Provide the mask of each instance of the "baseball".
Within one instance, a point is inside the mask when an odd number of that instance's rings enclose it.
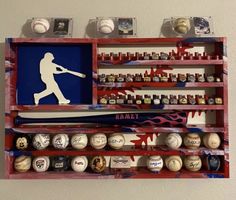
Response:
[[[97,149],[101,149],[105,147],[107,143],[107,139],[106,135],[102,133],[97,133],[99,134],[95,134],[90,137],[90,144],[93,148]]]
[[[115,133],[111,135],[110,135],[108,139],[108,144],[111,148],[116,149],[121,149],[123,147],[125,143],[125,139],[122,133]]]
[[[97,173],[99,173],[105,170],[106,166],[106,161],[104,157],[102,156],[97,156],[93,157],[90,163],[90,166],[93,171]]]
[[[33,147],[38,150],[42,150],[48,147],[50,143],[50,136],[47,134],[36,134],[33,138],[32,144],[33,142]]]
[[[40,34],[46,33],[49,29],[50,28],[50,24],[48,20],[43,18],[39,19],[34,19],[31,23],[31,28],[33,32]]]
[[[86,134],[76,134],[72,136],[71,140],[71,144],[73,148],[78,149],[83,149],[87,146],[88,140],[88,138]]]
[[[220,145],[221,141],[219,135],[216,133],[206,133],[203,137],[203,142],[206,147],[212,149],[217,149]]]
[[[219,156],[215,155],[208,155],[204,158],[203,163],[203,164],[207,170],[216,171],[218,171],[220,168],[221,163],[220,158]]]
[[[50,163],[49,157],[47,156],[42,156],[34,158],[32,163],[33,169],[37,172],[44,172],[48,170]]]
[[[112,19],[103,19],[99,21],[99,26],[98,24],[99,30],[99,32],[106,34],[109,34],[114,31],[114,23]]]
[[[64,149],[68,146],[69,142],[69,138],[67,134],[58,134],[54,136],[52,140],[52,143],[55,148],[60,149]]]
[[[31,158],[30,156],[26,156],[22,155],[22,156],[17,157],[14,162],[14,167],[17,172],[27,172],[31,167]]]
[[[71,165],[72,169],[76,172],[82,172],[86,170],[84,169],[86,169],[88,165],[88,161],[86,157],[84,156],[76,156],[78,157],[74,157],[71,161]]]
[[[177,33],[182,34],[186,34],[190,29],[190,20],[187,18],[179,18],[175,20],[174,23],[174,29]]]
[[[170,156],[165,159],[165,164],[167,168],[171,171],[177,172],[178,171],[182,168],[182,160],[180,156]]]
[[[192,171],[199,171],[201,169],[202,163],[201,158],[198,156],[187,156],[184,160],[184,164],[187,170]]]
[[[182,143],[182,139],[180,135],[176,133],[171,133],[166,137],[165,142],[165,143],[169,148],[174,149],[178,149],[180,147]]]
[[[188,133],[184,138],[184,144],[187,148],[192,149],[196,149],[200,146],[201,142],[201,140],[199,135],[195,133]]]
[[[163,158],[162,160],[161,156],[150,156],[147,160],[147,167],[150,171],[154,172],[158,172],[161,171],[161,170],[163,166]]]
[[[23,135],[19,134],[21,135],[16,135],[14,139],[15,147],[19,150],[25,150],[29,147],[30,141],[30,137],[27,135]]]

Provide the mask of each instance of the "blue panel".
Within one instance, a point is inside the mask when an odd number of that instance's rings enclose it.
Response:
[[[18,48],[18,67],[17,88],[17,92],[18,105],[34,105],[34,99],[33,95],[36,93],[39,93],[46,89],[46,85],[41,79],[39,66],[41,60],[44,56],[45,53],[49,52],[53,54],[54,58],[53,63],[62,66],[66,69],[86,74],[86,78],[80,78],[76,76],[72,75],[68,73],[58,74],[54,74],[54,78],[58,85],[61,91],[66,99],[70,100],[70,104],[92,104],[92,44],[78,44],[74,45],[70,44],[59,45],[51,44],[21,44]],[[56,97],[53,93],[39,100],[39,104],[59,104]]]

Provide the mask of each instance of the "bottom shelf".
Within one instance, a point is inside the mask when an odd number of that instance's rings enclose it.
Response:
[[[51,171],[39,173],[32,171],[30,171],[26,173],[17,173],[17,172],[7,175],[6,179],[7,178],[14,179],[116,179],[141,178],[145,178],[149,179],[154,178],[228,178],[228,176],[223,173],[224,172],[218,171],[217,172],[213,171],[201,170],[197,172],[192,172],[185,170],[187,169],[182,169],[178,172],[171,172],[168,170],[164,168],[158,173],[151,172],[146,168],[144,167],[134,168],[135,167],[128,169],[113,169],[107,168],[103,173],[85,172],[79,173],[71,171],[59,172],[55,172]]]

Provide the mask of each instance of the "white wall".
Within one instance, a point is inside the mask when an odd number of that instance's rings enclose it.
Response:
[[[28,181],[0,180],[0,199],[13,200],[23,199],[25,200],[32,199],[36,200],[43,199],[61,200],[78,199],[94,199],[98,200],[111,199],[182,199],[214,199],[235,199],[236,191],[236,172],[235,168],[236,162],[236,134],[235,136],[236,125],[234,117],[236,114],[236,107],[234,101],[236,95],[234,87],[236,83],[235,75],[236,73],[236,21],[236,1],[232,0],[151,0],[119,0],[69,0],[65,1],[59,0],[55,1],[41,0],[37,1],[29,0],[0,0],[0,62],[1,66],[0,70],[0,85],[1,93],[0,98],[1,108],[1,135],[0,139],[1,149],[0,159],[1,167],[1,174],[3,174],[3,162],[4,106],[4,37],[19,37],[20,35],[22,26],[28,18],[35,16],[60,17],[73,17],[74,21],[74,29],[73,33],[74,37],[83,37],[85,33],[85,28],[89,19],[98,16],[136,16],[138,23],[138,37],[155,37],[159,35],[160,28],[163,18],[173,16],[212,16],[214,20],[216,36],[228,36],[229,75],[230,141],[230,154],[231,178],[224,180],[193,180],[189,179],[183,180],[174,179],[152,180],[54,180],[48,181],[44,180]]]

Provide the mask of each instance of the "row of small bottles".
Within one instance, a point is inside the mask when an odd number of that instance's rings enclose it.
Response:
[[[154,105],[163,104],[170,104],[174,105],[178,104],[187,105],[185,104],[194,105],[222,105],[224,100],[220,97],[210,97],[198,95],[192,96],[194,95],[186,95],[188,96],[182,95],[178,95],[178,99],[176,95],[170,95],[168,98],[168,95],[160,95],[162,96],[156,95],[149,95],[145,94],[143,97],[143,95],[139,95],[133,96],[135,95],[120,95],[116,96],[116,95],[107,96],[103,96],[99,98],[99,104],[156,104]]]
[[[98,54],[98,60],[104,61],[107,60],[111,60],[109,61],[116,60],[206,60],[217,59],[215,60],[221,59],[221,56],[217,55],[210,55],[205,52],[201,53],[197,52],[191,53],[190,52],[176,53],[173,51],[172,51],[168,53],[162,52],[159,53],[153,52],[150,53],[146,52],[141,53],[137,52],[133,53],[128,52],[124,54],[124,53],[121,52],[115,53],[112,52],[108,54],[104,53]]]
[[[125,74],[127,75],[121,74],[117,75],[111,74],[107,75],[103,74],[99,75],[99,81],[100,83],[104,83],[109,82],[109,83],[116,82],[221,82],[221,78],[219,76],[202,74],[197,74],[199,73],[193,74],[188,73],[186,74],[178,74],[178,75],[170,73],[169,76],[166,74],[155,74],[152,76],[146,73],[143,75],[141,72],[140,74],[136,73],[135,75],[129,74]]]

